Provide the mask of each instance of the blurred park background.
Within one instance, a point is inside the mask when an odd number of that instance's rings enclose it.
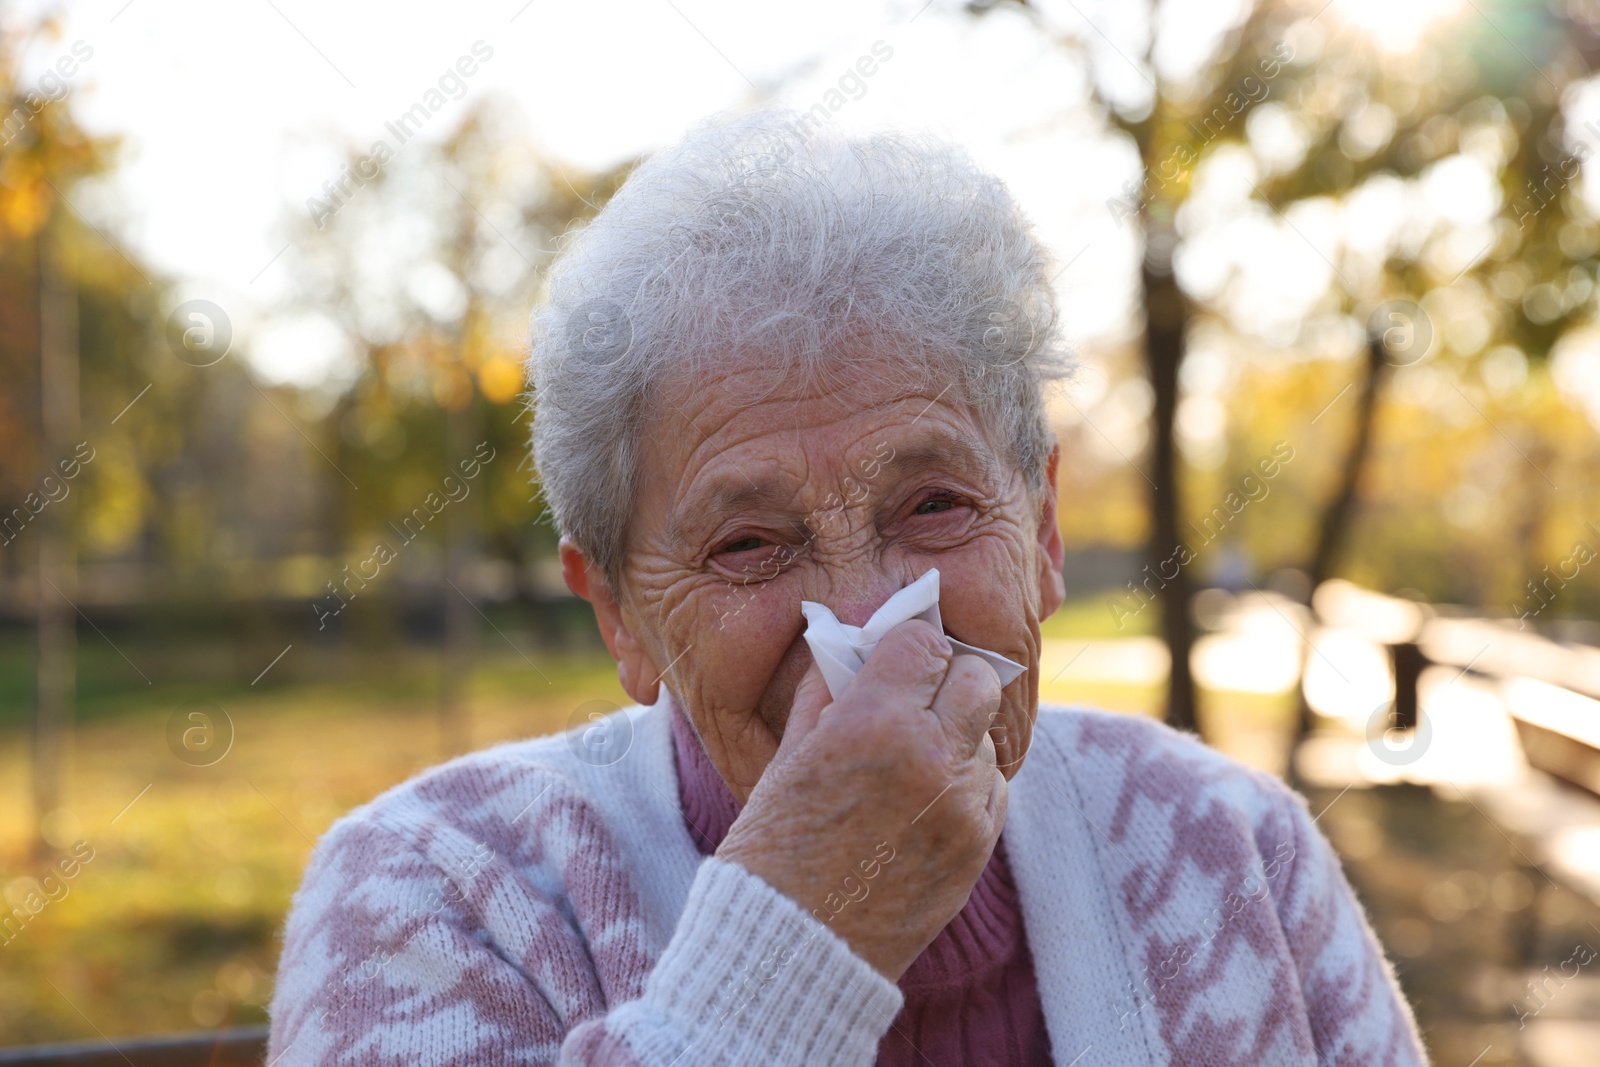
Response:
[[[495,741],[568,728],[625,701],[585,605],[566,594],[526,450],[525,323],[559,239],[602,205],[638,157],[716,109],[779,103],[821,125],[925,127],[959,141],[1011,184],[1057,257],[1061,308],[1082,372],[1055,402],[1070,604],[1046,626],[1043,698],[1162,717],[1305,790],[1375,920],[1439,1065],[1600,1064],[1600,379],[1600,5],[1590,0],[1376,0],[817,4],[799,12],[693,0],[569,6],[522,0],[441,6],[113,2],[0,4],[0,884],[0,1047],[72,1042],[137,1059],[140,1038],[192,1030],[250,1039],[266,1017],[281,921],[314,841],[338,815],[433,762]]]

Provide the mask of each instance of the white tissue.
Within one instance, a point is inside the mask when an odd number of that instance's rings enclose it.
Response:
[[[808,623],[804,637],[824,677],[831,695],[837,698],[883,637],[897,625],[914,618],[922,619],[944,633],[939,610],[939,571],[930,569],[914,582],[893,595],[860,627],[841,623],[829,608],[817,602],[802,601],[801,610]],[[1028,669],[994,652],[966,644],[947,636],[956,652],[978,656],[991,664],[1004,687]]]

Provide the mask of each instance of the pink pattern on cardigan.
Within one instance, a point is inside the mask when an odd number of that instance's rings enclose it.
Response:
[[[1020,1067],[1050,1067],[1050,1047],[1015,885],[1005,860],[1003,837],[962,911],[913,963],[898,982],[906,1001],[880,1046],[876,1067],[916,1067],[923,1064],[1002,1064]],[[742,809],[705,752],[685,714],[674,704],[672,710],[673,744],[685,822],[703,856],[714,854]]]
[[[565,734],[499,746],[429,770],[346,815],[319,842],[287,921],[273,1002],[268,1062],[275,1067],[396,1067],[516,1063],[570,1067],[810,1067],[817,1063],[871,1067],[907,998],[789,900],[735,866],[697,851],[679,800],[670,708],[636,709]],[[1063,1067],[1421,1067],[1427,1062],[1393,972],[1302,797],[1149,719],[1042,706],[1028,763],[1012,784],[1004,862],[1015,884],[1055,1063]]]

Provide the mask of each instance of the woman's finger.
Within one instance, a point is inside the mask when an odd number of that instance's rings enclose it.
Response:
[[[780,747],[796,745],[813,731],[823,712],[833,701],[826,682],[818,664],[814,659],[796,687],[790,712],[784,726]]]
[[[957,753],[963,757],[977,754],[985,743],[989,745],[991,765],[995,762],[989,728],[1000,706],[1002,689],[999,678],[992,666],[980,657],[958,654],[953,659],[942,686],[932,702],[932,709],[958,748]]]
[[[949,640],[928,622],[914,619],[895,626],[878,644],[836,702],[842,707],[874,708],[890,705],[929,707],[944,683],[952,651]]]

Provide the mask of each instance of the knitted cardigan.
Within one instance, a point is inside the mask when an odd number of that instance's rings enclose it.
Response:
[[[269,1066],[450,1064],[789,1065],[870,1065],[904,998],[816,917],[739,866],[697,852],[680,809],[667,694],[654,708],[632,707],[587,730],[498,746],[436,767],[343,817],[320,841],[288,918],[271,1015]],[[1042,706],[1028,758],[1011,784],[1004,843],[1020,899],[1054,1062],[1067,1067],[1409,1067],[1426,1063],[1407,1004],[1332,851],[1296,793],[1147,718]]]
[[[963,907],[903,973],[897,982],[904,1004],[879,1045],[874,1067],[921,1067],[925,1064],[992,1063],[1023,1067],[1050,1067],[1049,1039],[1015,885],[1005,858],[1003,834]],[[743,810],[701,744],[686,714],[674,705],[671,716],[675,759],[685,820],[701,855],[714,855]],[[858,871],[834,903],[842,913],[851,893],[863,900],[871,893],[871,882]]]

